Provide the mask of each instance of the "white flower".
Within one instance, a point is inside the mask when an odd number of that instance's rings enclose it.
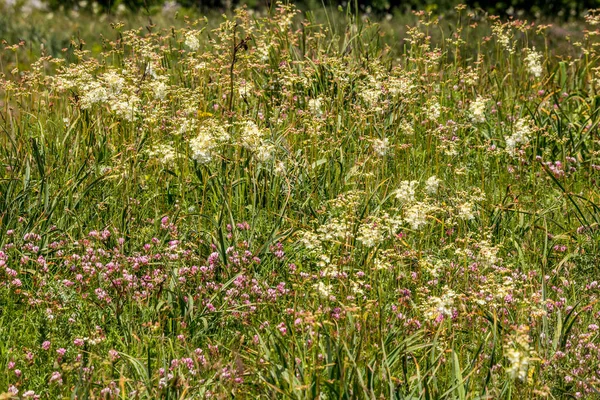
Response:
[[[386,138],[380,139],[374,139],[372,144],[373,148],[373,149],[378,156],[382,157],[386,155],[389,150],[389,141],[387,137]]]
[[[318,235],[313,232],[308,231],[304,231],[299,239],[299,242],[302,243],[307,250],[316,250],[321,248],[321,241]]]
[[[433,175],[426,181],[425,185],[425,191],[429,194],[434,196],[437,192],[441,181],[434,175]]]
[[[152,88],[156,99],[163,100],[165,99],[167,93],[168,87],[164,82],[160,81],[157,81],[153,83]]]
[[[506,150],[510,155],[514,155],[516,148],[520,145],[524,145],[528,143],[533,130],[531,118],[525,117],[526,118],[521,118],[514,124],[512,136],[505,137],[506,145]]]
[[[275,165],[274,170],[275,174],[279,176],[285,176],[287,172],[286,164],[282,161],[278,161]]]
[[[443,288],[444,292],[441,297],[432,296],[428,298],[427,303],[427,307],[425,313],[426,316],[431,319],[435,319],[441,315],[448,317],[452,317],[456,293],[446,286]]]
[[[391,76],[388,80],[386,84],[388,90],[391,95],[395,95],[399,94],[405,96],[410,94],[414,88],[414,85],[412,81],[409,77],[395,77]]]
[[[201,164],[205,164],[211,161],[213,157],[212,152],[219,144],[228,140],[229,136],[225,128],[216,121],[211,120],[203,121],[203,125],[198,130],[198,135],[189,142],[189,145],[191,150],[192,158]]]
[[[414,129],[412,125],[408,122],[407,121],[403,121],[400,125],[400,128],[402,132],[406,135],[410,135],[409,136],[414,134]]]
[[[121,75],[114,71],[109,71],[102,75],[102,79],[112,94],[119,94],[121,91],[125,81]]]
[[[238,90],[239,95],[242,97],[248,97],[252,92],[253,86],[251,82],[244,81],[240,83]]]
[[[514,348],[506,349],[506,356],[511,364],[508,370],[509,375],[513,379],[517,378],[524,381],[527,376],[527,373],[529,365],[529,358],[526,353]]]
[[[524,61],[525,61],[528,70],[530,74],[537,78],[541,76],[543,70],[541,61],[542,57],[541,53],[535,51],[535,47],[532,49],[528,49],[527,54]]]
[[[505,32],[503,24],[497,24],[492,27],[493,32],[496,37],[498,43],[506,50],[510,53],[514,53],[514,43],[512,40],[512,35],[510,32],[511,31]],[[512,44],[511,46],[511,42],[513,42]]]
[[[384,240],[385,236],[385,232],[379,224],[371,222],[372,223],[361,224],[358,230],[357,240],[362,243],[366,247],[374,247],[379,244]]]
[[[459,218],[466,220],[471,220],[475,217],[473,209],[473,204],[470,202],[466,202],[461,204],[458,206],[458,214]]]
[[[200,45],[200,43],[196,33],[194,32],[188,32],[185,37],[185,41],[184,43],[188,48],[189,46],[190,50],[195,51],[199,49]]]
[[[241,138],[241,142],[244,147],[251,151],[255,151],[261,146],[263,134],[256,124],[252,121],[248,120],[246,123],[242,132]]]
[[[308,102],[308,107],[311,113],[315,115],[321,116],[323,114],[322,109],[322,103],[321,98],[316,98],[314,99],[310,99]]]
[[[330,241],[345,240],[351,231],[351,227],[345,219],[336,218],[332,218],[329,222],[325,224],[320,226],[317,230],[319,234],[322,241]]]
[[[364,102],[370,106],[374,106],[375,104],[379,102],[379,99],[382,93],[381,89],[376,87],[374,88],[365,88],[359,92],[359,94],[362,98]]]
[[[272,159],[274,155],[275,147],[275,146],[264,141],[262,141],[260,146],[256,149],[256,154],[255,152],[256,159],[260,162],[266,162]]]
[[[99,82],[91,82],[83,87],[83,93],[81,99],[81,103],[82,109],[87,109],[91,108],[94,104],[106,102],[108,99],[108,92],[104,86]]]
[[[150,76],[154,79],[157,79],[158,77],[158,76],[155,71],[153,66],[152,63],[148,63],[145,71],[146,75]]]
[[[469,108],[471,120],[476,123],[481,123],[485,122],[485,113],[487,100],[479,95],[476,100],[471,103]]]
[[[196,130],[197,126],[195,120],[186,118],[181,118],[178,122],[179,127],[176,131],[175,134],[180,135],[184,135],[188,133],[188,132],[192,132]]]
[[[148,150],[148,155],[152,157],[157,158],[159,162],[165,165],[169,166],[173,164],[176,158],[176,153],[172,146],[165,144],[160,144],[153,147],[149,152]]]
[[[418,181],[401,181],[399,188],[395,192],[396,198],[403,203],[407,203],[411,202],[415,200],[415,189],[418,184]]]
[[[427,215],[431,208],[425,203],[419,202],[409,207],[405,212],[405,221],[410,225],[413,230],[419,230],[423,226],[427,224]]]
[[[439,103],[435,101],[429,108],[427,112],[427,114],[428,118],[432,120],[436,120],[440,118],[441,114],[441,107]]]
[[[320,297],[327,299],[330,297],[332,289],[332,285],[326,285],[322,282],[318,282],[320,283],[314,285],[315,288]]]
[[[364,291],[361,287],[360,283],[353,281],[351,281],[352,290],[355,294],[360,295],[364,295]]]
[[[140,100],[137,96],[133,95],[129,96],[125,95],[121,95],[110,103],[112,111],[121,119],[129,121],[133,121],[136,114],[137,106]]]
[[[192,158],[201,164],[209,163],[212,159],[212,150],[216,145],[215,141],[207,130],[202,130],[194,139],[190,140],[189,145],[191,150]]]
[[[529,343],[529,327],[525,325],[521,325],[516,330],[508,339],[508,340],[504,347],[505,356],[509,359],[510,365],[507,371],[510,377],[513,379],[517,378],[522,381],[526,380],[530,362],[531,347]]]

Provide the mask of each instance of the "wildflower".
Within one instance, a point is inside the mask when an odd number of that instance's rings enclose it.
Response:
[[[477,99],[470,104],[469,108],[471,120],[476,123],[481,123],[485,122],[485,114],[487,99],[486,99],[478,95]]]
[[[310,99],[308,102],[308,107],[311,113],[315,115],[320,116],[323,114],[322,109],[322,103],[321,98],[316,98],[314,99]]]
[[[285,176],[287,171],[286,165],[283,161],[279,161],[275,164],[274,169],[274,171],[277,176]]]
[[[248,97],[252,92],[253,86],[251,82],[244,81],[240,83],[238,90],[240,96],[243,97]]]
[[[191,31],[186,34],[184,43],[190,50],[194,51],[198,50],[200,46],[200,42],[197,36],[196,32]]]
[[[317,292],[321,298],[327,299],[330,297],[332,289],[332,285],[326,285],[322,282],[318,282],[320,283],[314,285],[315,288]]]
[[[120,357],[120,356],[117,350],[112,349],[108,351],[111,361],[113,362],[117,361]]]
[[[443,289],[443,293],[441,297],[431,296],[427,301],[425,314],[428,318],[437,320],[441,317],[451,317],[453,314],[453,307],[457,294],[446,286]]]
[[[401,181],[399,188],[395,191],[396,197],[399,200],[403,203],[407,203],[415,201],[415,189],[418,184],[418,181]]]
[[[165,144],[158,144],[148,151],[149,156],[157,159],[162,164],[166,166],[171,166],[174,164],[176,157],[175,151],[171,145]]]
[[[119,94],[121,91],[125,82],[125,80],[121,75],[114,71],[110,71],[102,74],[102,79],[105,84],[108,88],[112,94]]]
[[[414,129],[412,125],[407,121],[402,121],[400,124],[400,128],[402,132],[406,135],[411,136],[414,134]]]
[[[389,141],[387,137],[386,138],[373,140],[373,149],[378,156],[381,157],[385,156],[389,150]]]
[[[431,210],[430,206],[423,202],[419,202],[409,207],[405,212],[405,221],[410,225],[413,230],[418,230],[427,223],[427,213]]]
[[[464,202],[458,206],[458,217],[465,220],[473,220],[475,216],[473,210],[473,204],[470,202]]]
[[[427,117],[431,120],[437,120],[440,118],[441,114],[441,107],[439,103],[440,102],[435,102],[428,108],[427,113]]]
[[[407,77],[393,77],[392,75],[386,83],[387,88],[389,93],[394,96],[397,95],[401,95],[405,96],[410,95],[414,88],[414,84],[411,78]]]
[[[528,333],[529,331],[529,326],[523,325],[517,328],[507,341],[505,345],[505,354],[509,361],[510,365],[507,371],[512,380],[517,378],[522,381],[525,381],[530,363],[530,354],[531,350]]]
[[[189,144],[191,152],[192,158],[200,164],[204,164],[209,163],[212,159],[212,152],[211,152],[216,145],[216,143],[207,131],[201,131],[194,139],[190,140]]]
[[[533,132],[532,123],[531,118],[525,117],[517,120],[518,121],[514,124],[512,136],[505,137],[506,145],[506,150],[510,155],[514,155],[516,150],[518,146],[527,144],[530,140],[530,136]]]
[[[498,43],[506,50],[510,53],[514,53],[514,43],[512,40],[512,36],[509,32],[505,32],[504,25],[500,24],[495,24],[492,28],[493,33],[496,38]]]
[[[111,109],[118,117],[124,120],[129,121],[133,121],[136,115],[137,107],[140,102],[140,100],[137,96],[133,95],[121,95],[110,102]]]
[[[152,88],[155,98],[159,100],[164,100],[166,97],[168,89],[168,86],[162,81],[156,81],[152,83]]]
[[[321,247],[321,241],[320,237],[316,234],[312,232],[308,231],[305,231],[301,232],[301,237],[299,238],[299,242],[303,244],[303,245],[307,250],[311,250],[320,249]]]
[[[287,328],[284,322],[283,322],[278,325],[278,329],[283,336],[285,336],[287,333]]]
[[[99,82],[92,82],[82,87],[81,105],[82,109],[87,109],[91,108],[94,104],[106,102],[109,96],[108,92],[104,86]]]
[[[275,146],[264,141],[262,141],[260,146],[256,149],[256,159],[260,162],[265,162],[272,159],[274,155],[275,147]]]
[[[385,237],[384,232],[380,224],[374,223],[368,223],[364,224],[361,224],[358,230],[357,240],[361,242],[365,247],[374,247],[383,241]]]
[[[359,94],[367,105],[372,106],[379,102],[379,99],[382,93],[381,88],[374,87],[376,88],[365,88],[361,90]]]
[[[250,121],[246,121],[243,131],[242,130],[241,142],[244,147],[252,151],[258,149],[262,142],[263,135],[259,128],[254,122],[249,120]]]
[[[525,380],[529,364],[529,358],[526,353],[515,348],[509,348],[506,355],[511,365],[510,365],[508,372],[512,379],[518,378],[523,381]]]
[[[62,376],[60,372],[56,371],[54,371],[51,376],[49,382],[50,383],[55,383],[58,385],[62,385],[63,383]]]
[[[437,192],[441,181],[434,175],[427,179],[425,183],[425,192],[431,195],[435,195]]]
[[[541,53],[535,51],[535,47],[532,49],[528,49],[527,54],[524,60],[528,70],[530,74],[537,78],[541,76],[542,72],[542,65],[541,61],[542,55]]]

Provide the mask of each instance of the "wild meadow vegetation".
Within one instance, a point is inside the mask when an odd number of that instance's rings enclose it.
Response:
[[[84,24],[64,17],[64,31],[48,34],[40,14],[19,22],[30,40],[5,41],[0,56],[0,388],[0,398],[153,399],[249,398],[262,399],[531,399],[599,398],[600,382],[600,189],[600,14],[591,11],[575,30],[518,20],[502,20],[459,7],[444,19],[418,12],[408,27],[394,19],[376,23],[341,12],[302,13],[281,3],[271,14],[256,15],[243,7],[230,16],[170,19],[174,26],[139,20],[142,28],[130,30],[113,18],[88,17]],[[6,18],[3,33],[12,32]]]

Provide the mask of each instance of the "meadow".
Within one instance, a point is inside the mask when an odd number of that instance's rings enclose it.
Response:
[[[268,14],[240,8],[230,15],[204,17],[176,12],[152,17],[6,13],[1,16],[0,85],[0,399],[488,399],[600,399],[600,248],[600,12],[591,11],[577,24],[560,26],[517,19],[504,20],[462,7],[443,17],[425,12],[379,19],[358,17],[348,9],[301,12],[290,5],[280,4]]]

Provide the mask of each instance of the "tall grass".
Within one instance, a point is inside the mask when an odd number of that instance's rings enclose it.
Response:
[[[0,161],[0,370],[0,386],[5,398],[339,398],[457,399],[492,398],[596,398],[598,391],[598,258],[600,206],[598,124],[600,120],[597,14],[590,13],[580,32],[553,44],[560,29],[516,20],[505,22],[460,8],[447,20],[420,12],[409,26],[397,26],[403,18],[375,23],[346,12],[299,13],[294,7],[280,4],[272,14],[260,16],[241,9],[226,17],[167,19],[129,31],[120,23],[97,22],[82,39],[34,53],[26,42],[8,42],[2,55]]]

